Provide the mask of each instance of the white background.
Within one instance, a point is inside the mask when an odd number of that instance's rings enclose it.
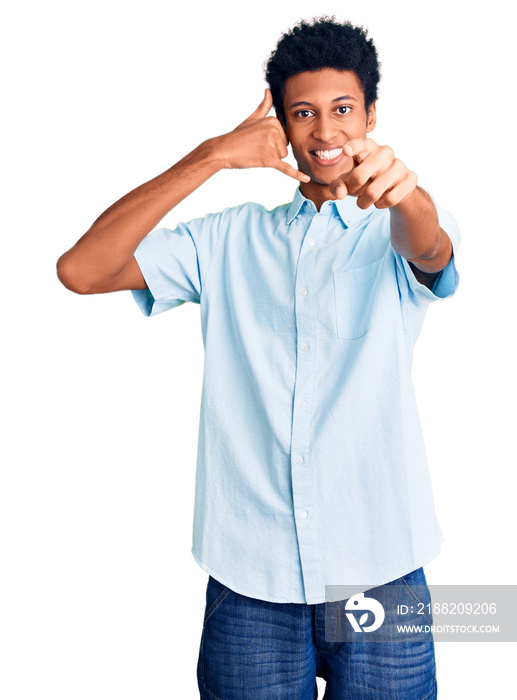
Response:
[[[515,187],[514,28],[503,2],[450,2],[265,0],[259,3],[92,0],[73,2],[19,2],[2,20],[2,174],[3,426],[0,504],[1,697],[7,700],[87,700],[197,698],[196,670],[207,577],[191,557],[192,513],[203,354],[198,305],[188,304],[152,319],[144,318],[128,292],[84,297],[67,291],[56,278],[55,263],[106,208],[130,190],[167,169],[202,140],[233,128],[259,105],[265,85],[261,68],[282,32],[302,18],[327,13],[368,27],[383,62],[375,141],[391,145],[437,202],[456,217],[464,238],[457,258],[462,282],[455,298],[432,304],[416,349],[414,379],[428,452],[438,517],[446,539],[439,557],[425,567],[428,583],[515,583],[515,353],[514,314],[515,224],[511,217]],[[441,643],[436,647],[440,700],[506,696],[514,686],[513,644]],[[218,174],[162,221],[166,226],[252,199],[272,207],[291,199],[297,183],[275,171],[253,170]]]

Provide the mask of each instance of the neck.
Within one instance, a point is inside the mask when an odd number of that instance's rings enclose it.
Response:
[[[319,212],[323,203],[326,201],[336,199],[336,197],[331,193],[329,185],[317,183],[312,180],[308,183],[302,183],[300,186],[300,191],[305,197],[313,202]]]

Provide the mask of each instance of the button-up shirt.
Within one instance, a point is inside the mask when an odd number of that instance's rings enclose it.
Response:
[[[360,209],[353,197],[323,203],[320,211],[297,190],[293,202],[270,210],[252,202],[182,224],[174,230],[159,228],[143,238],[134,255],[149,288],[131,292],[144,314],[154,315],[189,301],[199,304],[205,359],[200,418],[194,510],[192,555],[203,570],[237,593],[263,600],[311,604],[326,602],[326,586],[357,585],[365,589],[391,581],[427,563],[438,554],[443,536],[436,518],[431,484],[411,379],[412,352],[429,302],[453,294],[459,281],[453,257],[431,290],[418,282],[407,261],[394,251],[390,239],[390,210]],[[456,248],[460,237],[453,217],[437,207],[440,224]]]

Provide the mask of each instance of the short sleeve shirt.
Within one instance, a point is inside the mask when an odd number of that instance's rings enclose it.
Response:
[[[152,316],[190,301],[199,304],[205,359],[197,457],[192,556],[205,571],[236,592],[263,600],[311,604],[325,602],[325,586],[360,585],[364,590],[391,581],[427,563],[438,554],[443,536],[435,514],[431,483],[411,379],[413,349],[429,303],[453,295],[458,283],[454,254],[431,290],[417,281],[407,261],[394,251],[390,239],[390,215],[388,209],[359,209],[354,197],[325,202],[319,210],[297,190],[292,202],[270,210],[251,202],[171,228],[156,229],[143,239],[134,255],[149,288],[131,292],[143,313]],[[440,224],[457,249],[460,234],[452,216],[437,207]]]

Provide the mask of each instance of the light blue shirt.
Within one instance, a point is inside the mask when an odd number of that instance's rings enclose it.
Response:
[[[131,292],[144,314],[155,315],[189,301],[199,304],[205,353],[196,478],[192,554],[203,570],[236,592],[262,600],[312,604],[325,602],[325,585],[359,585],[367,589],[391,581],[429,562],[438,554],[443,536],[435,515],[431,483],[411,379],[412,354],[429,302],[452,295],[459,281],[453,258],[431,290],[417,281],[407,261],[393,251],[390,240],[390,215],[388,209],[359,209],[353,197],[323,203],[320,213],[297,189],[293,202],[270,210],[252,202],[179,225],[175,230],[157,229],[144,238],[134,254],[149,289]],[[454,218],[437,208],[440,224],[457,247],[460,237]]]

